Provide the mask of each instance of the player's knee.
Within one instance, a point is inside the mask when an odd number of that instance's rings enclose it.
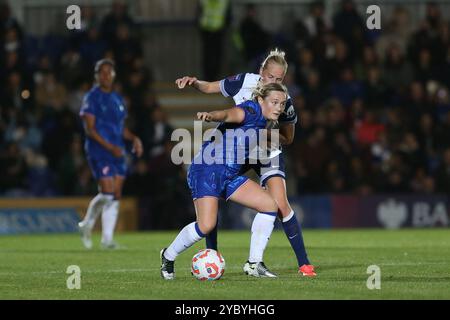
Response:
[[[260,209],[258,209],[258,211],[265,212],[277,212],[278,210],[278,206],[276,202],[272,197],[268,197],[264,202]]]
[[[199,221],[198,224],[198,226],[200,230],[203,234],[208,234],[215,228],[216,224],[216,222],[214,221]]]

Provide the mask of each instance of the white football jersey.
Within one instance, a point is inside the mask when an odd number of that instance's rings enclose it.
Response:
[[[220,81],[220,90],[224,97],[232,97],[236,105],[238,105],[244,102],[252,99],[252,94],[261,78],[259,74],[247,73],[243,73],[225,78]],[[297,123],[297,116],[293,105],[292,104],[289,94],[285,106],[285,110],[280,116],[278,120],[279,123]],[[268,158],[274,158],[281,153],[281,146],[278,148],[270,147]]]
[[[220,81],[220,89],[223,96],[228,97],[232,97],[236,105],[240,104],[247,100],[251,100],[253,91],[257,86],[260,79],[260,75],[251,73],[243,73],[225,78]],[[296,123],[297,119],[297,116],[289,94],[287,99],[284,112],[280,116],[278,121],[281,123]]]

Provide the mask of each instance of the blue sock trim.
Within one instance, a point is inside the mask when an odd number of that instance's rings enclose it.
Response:
[[[114,193],[102,192],[101,193],[102,195],[111,196],[115,197],[114,196]]]
[[[277,212],[259,212],[259,213],[268,215],[276,217],[277,216]]]
[[[207,235],[206,234],[202,233],[198,226],[198,223],[195,223],[195,229],[199,236],[203,238]]]

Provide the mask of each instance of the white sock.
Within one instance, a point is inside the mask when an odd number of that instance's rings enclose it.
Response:
[[[184,227],[177,236],[167,249],[164,254],[165,258],[169,260],[174,261],[178,255],[187,249],[200,240],[206,236],[199,230],[196,222],[192,222],[192,223]]]
[[[102,215],[102,243],[108,243],[112,241],[115,228],[118,216],[119,206],[119,200],[112,200],[109,204],[105,205]]]
[[[100,193],[92,199],[89,204],[86,215],[83,220],[82,224],[86,225],[91,229],[94,227],[96,220],[98,217],[102,212],[105,205],[113,200],[113,195],[109,194],[106,194]]]
[[[267,245],[273,230],[276,217],[275,213],[273,214],[257,213],[253,221],[251,231],[251,238],[250,249],[249,262],[259,262],[263,261],[263,257],[264,251]]]

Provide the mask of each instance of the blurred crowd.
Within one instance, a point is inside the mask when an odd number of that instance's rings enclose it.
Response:
[[[290,17],[277,33],[270,33],[261,26],[256,5],[248,5],[244,16],[238,27],[242,55],[250,71],[255,70],[269,49],[276,46],[286,50],[289,66],[286,82],[299,116],[294,144],[286,148],[289,179],[295,179],[298,194],[352,192],[360,194],[387,192],[450,193],[450,23],[444,19],[439,4],[427,3],[425,16],[419,24],[412,22],[410,6],[397,6],[383,22],[381,30],[367,30],[364,12],[359,12],[351,0],[343,0],[336,11],[329,18],[321,1],[311,3],[308,17]],[[139,160],[129,156],[130,172],[124,190],[125,194],[142,195],[153,194],[153,204],[164,203],[179,208],[171,199],[184,197],[189,201],[183,169],[170,161],[171,144],[169,138],[172,130],[153,90],[152,70],[144,64],[142,39],[139,29],[123,4],[117,1],[106,16],[98,16],[91,7],[82,7],[82,29],[62,36],[33,37],[18,23],[5,2],[0,6],[0,82],[0,196],[17,196],[93,195],[98,191],[86,161],[83,149],[83,130],[78,115],[83,95],[92,87],[94,62],[105,56],[116,60],[118,77],[116,88],[127,99],[129,127],[144,140],[145,156]]]
[[[439,4],[431,2],[426,4],[426,14],[419,23],[412,23],[410,7],[406,6],[396,6],[390,16],[383,20],[382,30],[369,30],[366,26],[366,16],[359,12],[352,0],[342,0],[335,14],[328,18],[325,14],[323,2],[318,1],[311,3],[309,16],[295,20],[276,34],[268,34],[255,19],[254,6],[249,5],[247,18],[260,27],[244,28],[246,24],[242,23],[240,27],[243,33],[253,30],[261,35],[254,39],[265,39],[265,45],[256,50],[250,45],[247,63],[251,65],[263,58],[266,48],[275,45],[286,49],[289,62],[289,70],[286,81],[299,117],[294,145],[286,148],[291,166],[288,175],[295,180],[298,194],[321,193],[354,193],[358,194],[387,193],[450,193],[450,36],[449,21],[444,19]]]
[[[139,180],[135,175],[155,181],[166,172],[169,177],[177,176],[179,171],[167,167],[167,138],[172,131],[152,89],[152,71],[144,64],[142,42],[139,36],[139,29],[122,1],[115,1],[107,15],[98,16],[93,8],[88,6],[82,8],[82,29],[60,35],[51,34],[41,37],[28,34],[13,16],[7,3],[2,3],[0,9],[1,62],[0,67],[0,166],[1,170],[0,196],[22,196],[95,195],[97,187],[89,169],[84,152],[84,132],[78,115],[84,94],[93,86],[95,62],[102,58],[112,58],[116,63],[117,75],[116,88],[125,98],[128,109],[128,126],[141,137],[146,151],[142,159],[129,158],[131,179],[124,189],[125,194],[139,194],[149,182]]]

